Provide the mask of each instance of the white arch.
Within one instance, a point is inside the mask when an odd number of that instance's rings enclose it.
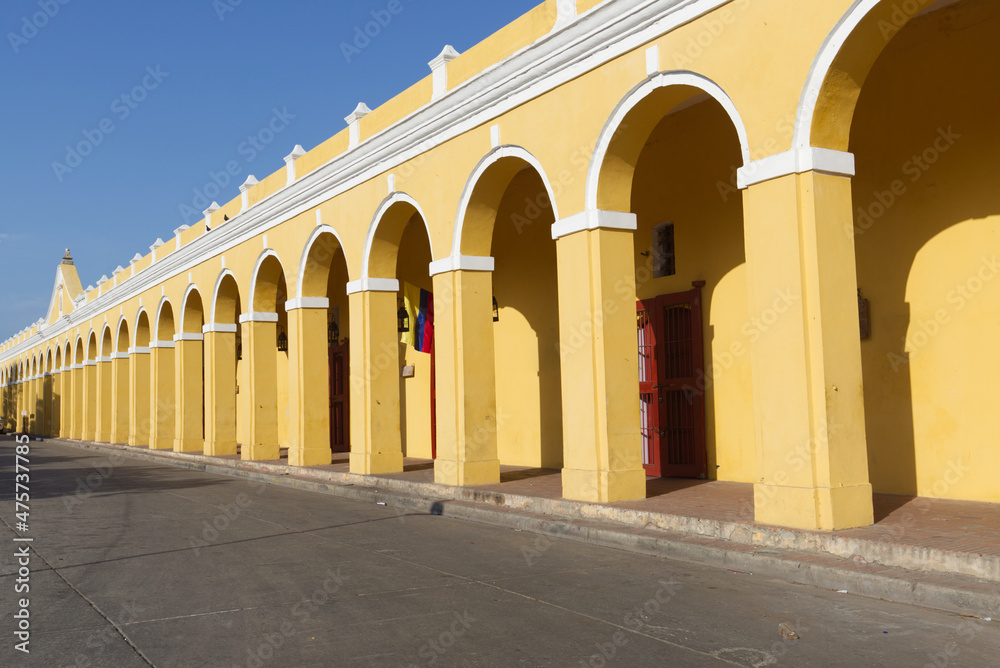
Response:
[[[150,319],[145,307],[140,307],[137,312],[135,318],[132,330],[133,342],[137,337],[140,319],[145,313],[148,324]],[[153,340],[153,325],[149,323],[150,333],[150,339]]]
[[[371,249],[377,229],[383,217],[394,204],[402,202],[412,205],[416,210],[424,223],[433,260],[434,256],[433,241],[426,217],[420,205],[408,194],[400,192],[394,192],[383,200],[379,206],[369,226],[365,243],[362,262],[362,282],[366,282],[371,278],[369,274],[369,262]]]
[[[628,113],[653,92],[659,89],[671,86],[686,86],[699,89],[711,96],[724,108],[734,125],[739,138],[744,165],[750,162],[750,149],[745,125],[733,101],[718,84],[699,74],[688,71],[659,72],[634,88],[618,105],[612,115],[604,126],[590,163],[587,180],[586,206],[588,210],[598,210],[598,190],[602,168],[612,140]]]
[[[202,309],[203,325],[204,323],[204,300],[202,295],[196,284],[191,283],[186,289],[182,299],[179,330],[184,330],[184,318],[186,317],[188,301],[192,292],[197,292],[202,302]]]
[[[121,315],[116,326],[114,333],[113,345],[115,349],[115,352],[117,352],[120,346],[120,340],[122,327],[123,323],[127,328],[128,326],[127,318],[123,315]],[[130,338],[134,339],[134,335],[131,335]]]
[[[320,225],[315,228],[306,243],[300,262],[297,278],[296,298],[302,298],[302,288],[305,270],[308,259],[313,246],[320,236],[327,233],[332,234],[337,240],[341,248],[344,248],[344,244],[334,228],[328,225]],[[345,251],[345,262],[347,260]]]
[[[216,324],[216,309],[220,287],[223,281],[226,276],[231,276],[237,285],[237,292],[239,289],[239,284],[234,273],[229,269],[223,269],[218,276],[215,283],[212,294],[212,301],[210,309],[210,322],[205,324]],[[237,314],[237,321],[240,314]]]
[[[109,323],[105,322],[101,330],[98,348],[98,357],[107,357],[112,351],[104,351],[104,342],[105,338],[104,335],[106,331],[110,331],[111,327]],[[115,346],[116,333],[112,331],[111,342],[111,347]]]
[[[160,341],[160,328],[162,312],[164,305],[170,305],[173,312],[172,304],[167,296],[163,296],[157,306],[155,322],[152,326],[151,338],[151,342],[156,341]],[[175,329],[176,327],[176,315],[175,317]],[[172,334],[170,340],[172,343]]]
[[[797,109],[793,139],[793,148],[806,149],[811,147],[813,120],[823,84],[836,57],[842,49],[846,41],[864,18],[878,5],[881,0],[860,0],[842,17],[825,39],[811,66]]]
[[[451,258],[460,258],[462,237],[467,210],[476,186],[487,170],[494,164],[502,159],[511,157],[523,160],[532,166],[543,182],[556,221],[560,220],[556,199],[549,179],[546,172],[537,158],[523,147],[515,145],[504,145],[494,149],[479,162],[467,181],[462,194],[455,222]]]
[[[251,284],[249,296],[249,303],[243,307],[249,309],[249,312],[253,312],[254,306],[258,275],[263,262],[269,257],[274,257],[277,261],[284,272],[284,265],[275,251],[269,248],[261,253],[258,258],[254,267],[251,278]]]

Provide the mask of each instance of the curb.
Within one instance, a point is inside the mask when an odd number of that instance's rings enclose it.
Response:
[[[933,553],[944,551],[754,525],[725,522],[561,500],[541,499],[492,491],[309,469],[293,470],[283,465],[226,460],[200,455],[175,455],[170,451],[148,451],[122,446],[49,439],[53,443],[106,454],[110,451],[123,456],[218,475],[248,479],[365,502],[390,502],[395,507],[427,514],[431,501],[444,501],[447,516],[542,534],[549,538],[563,538],[655,556],[720,567],[741,574],[764,576],[801,584],[963,614],[997,617],[1000,610],[1000,564],[988,557],[970,554],[954,571],[946,567],[956,564]],[[984,560],[980,568],[968,567],[973,560]],[[871,563],[882,558],[896,563]],[[866,553],[867,563],[854,557]],[[915,568],[904,564],[920,563]]]

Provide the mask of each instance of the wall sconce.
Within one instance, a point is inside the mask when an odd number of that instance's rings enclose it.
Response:
[[[493,322],[499,322],[499,310],[498,303],[494,295],[492,301],[492,310]]]
[[[339,327],[335,320],[331,319],[328,326],[328,345],[333,346],[339,344]]]
[[[410,331],[408,311],[405,308],[403,300],[399,299],[399,308],[397,312],[398,329],[398,333],[405,333]]]
[[[281,352],[288,352],[288,340],[287,336],[283,330],[281,330],[277,338],[277,350]]]

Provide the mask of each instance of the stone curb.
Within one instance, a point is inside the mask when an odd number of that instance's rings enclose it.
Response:
[[[740,574],[753,574],[871,597],[972,615],[995,617],[1000,611],[999,560],[988,557],[756,525],[711,520],[563,500],[545,499],[467,488],[253,462],[226,460],[213,457],[55,439],[50,442],[102,453],[110,452],[133,458],[220,475],[255,480],[367,502],[390,501],[395,507],[426,514],[432,501],[446,501],[445,515],[645,554],[722,567]],[[978,568],[974,564],[978,559],[987,562]],[[863,560],[851,559],[857,555],[865,555]]]

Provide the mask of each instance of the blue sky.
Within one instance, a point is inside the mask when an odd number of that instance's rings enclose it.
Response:
[[[373,108],[428,74],[428,63],[448,43],[462,52],[536,5],[542,0],[505,0],[499,3],[456,0],[396,0],[397,15],[386,12],[393,0],[172,0],[6,0],[0,9],[0,81],[3,87],[0,168],[0,272],[4,296],[0,303],[0,341],[45,315],[58,263],[66,247],[71,248],[84,287],[148,249],[158,236],[167,239],[178,226],[195,222],[183,216],[181,205],[191,204],[195,193],[231,160],[240,160],[243,171],[216,199],[222,203],[238,195],[238,187],[250,172],[261,178],[279,169],[296,143],[309,150],[346,127],[344,119],[361,100]],[[345,55],[342,44],[353,42],[356,29],[373,20],[373,11],[387,24],[365,49]],[[287,125],[268,145],[251,146],[245,141],[270,123],[277,110]],[[81,144],[85,156],[66,151]]]

